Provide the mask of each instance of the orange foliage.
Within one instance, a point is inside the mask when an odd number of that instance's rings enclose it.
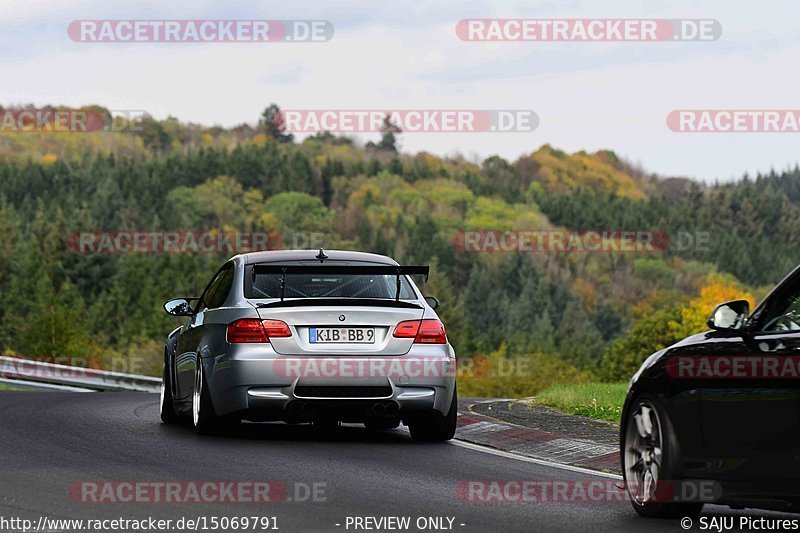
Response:
[[[605,150],[591,155],[581,151],[571,155],[545,144],[529,157],[538,164],[536,181],[540,182],[546,190],[561,192],[582,187],[587,189],[605,193],[611,193],[636,199],[644,199],[646,195],[641,182],[615,166],[616,156],[611,152]]]
[[[755,305],[755,300],[751,293],[743,289],[734,281],[724,276],[717,274],[708,276],[706,284],[702,288],[698,297],[690,301],[688,305],[682,307],[680,323],[670,321],[670,328],[678,339],[704,331],[708,329],[706,322],[714,309],[719,304],[729,300],[744,299],[749,301],[752,310]]]

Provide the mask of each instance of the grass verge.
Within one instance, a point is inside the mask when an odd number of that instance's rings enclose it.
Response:
[[[583,384],[561,384],[553,385],[536,394],[534,401],[547,406],[555,408],[570,414],[577,414],[619,423],[623,403],[627,390],[627,383],[585,383]]]
[[[485,356],[463,357],[459,359],[457,372],[458,392],[461,397],[500,398],[523,398],[535,395],[553,383],[586,383],[592,381],[593,375],[557,358],[558,357],[537,353],[508,357],[504,344],[500,349]]]

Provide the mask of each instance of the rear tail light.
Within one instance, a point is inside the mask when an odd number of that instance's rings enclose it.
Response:
[[[419,330],[420,324],[420,320],[414,320],[410,321],[404,321],[399,323],[395,329],[393,336],[397,338],[415,338]]]
[[[416,320],[400,322],[395,329],[393,336],[396,338],[414,338],[414,343],[433,344],[446,344],[446,333],[443,325],[438,319],[425,319],[423,320]]]
[[[262,320],[251,318],[245,318],[230,323],[227,328],[226,338],[229,343],[268,343],[271,337],[291,337],[291,331],[285,322],[274,320]]]
[[[266,331],[268,337],[274,338],[283,337],[291,337],[292,333],[289,327],[285,322],[277,320],[264,320],[262,323]]]
[[[261,320],[256,319],[246,318],[241,319],[229,324],[227,328],[227,341],[230,343],[263,343],[270,342]]]
[[[427,319],[422,321],[414,341],[415,343],[436,344],[445,344],[447,340],[444,326],[439,320],[433,319]]]

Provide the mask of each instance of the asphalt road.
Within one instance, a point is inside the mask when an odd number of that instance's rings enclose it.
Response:
[[[458,497],[457,487],[464,480],[569,480],[581,483],[602,478],[497,456],[449,444],[416,444],[402,430],[374,433],[359,427],[344,427],[327,434],[310,427],[273,424],[248,425],[232,437],[198,437],[189,428],[161,425],[158,420],[158,396],[136,393],[1,392],[0,397],[0,517],[30,519],[37,523],[39,517],[84,519],[213,517],[256,516],[275,517],[280,532],[391,530],[347,527],[347,517],[411,516],[411,531],[440,531],[449,529],[417,529],[415,522],[420,517],[453,517],[452,531],[474,532],[625,531],[683,531],[677,521],[641,520],[625,502],[519,503],[471,503]],[[264,504],[242,503],[84,503],[78,486],[83,482],[172,481],[254,480],[285,484],[289,501]],[[710,512],[727,516],[796,516],[712,507]],[[318,483],[318,501],[296,501],[313,484]]]

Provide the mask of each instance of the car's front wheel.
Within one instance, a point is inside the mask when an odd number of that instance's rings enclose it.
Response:
[[[644,393],[635,400],[625,422],[623,458],[623,468],[626,488],[636,513],[646,517],[671,518],[698,515],[704,505],[699,502],[683,502],[673,500],[681,484],[680,457],[676,436],[664,410],[655,398]]]
[[[457,406],[458,400],[457,391],[454,386],[453,395],[448,413],[445,416],[438,412],[427,413],[416,418],[410,421],[408,425],[412,437],[415,441],[432,442],[443,442],[452,439],[455,433],[457,422]]]

